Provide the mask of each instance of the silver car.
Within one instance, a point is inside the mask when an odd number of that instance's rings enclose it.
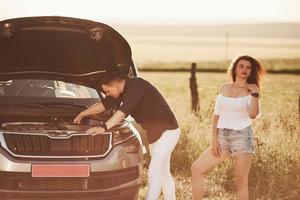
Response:
[[[49,199],[81,199],[88,200],[101,199],[105,200],[116,199],[138,199],[138,190],[141,179],[141,174],[143,159],[142,141],[139,133],[131,120],[125,120],[105,133],[96,135],[87,135],[84,131],[93,126],[100,125],[112,115],[115,109],[109,110],[103,114],[85,118],[80,125],[73,124],[74,117],[89,106],[100,101],[104,96],[98,85],[105,71],[116,66],[123,66],[129,76],[137,76],[137,71],[132,60],[130,47],[124,38],[115,30],[104,24],[87,20],[63,17],[28,17],[0,21],[0,170],[0,200]]]

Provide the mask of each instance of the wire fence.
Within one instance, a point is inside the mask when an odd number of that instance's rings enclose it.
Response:
[[[197,84],[197,79],[196,74],[197,70],[196,67],[196,63],[192,63],[191,68],[191,73],[190,77],[187,77],[187,81],[183,83],[180,83],[174,80],[171,84],[169,79],[164,81],[165,80],[160,79],[157,81],[151,82],[154,84],[158,86],[168,86],[186,88],[190,88],[191,99],[192,111],[196,111],[201,108],[199,108],[199,96],[202,92],[203,91],[208,89],[215,90],[217,90],[215,86],[206,85],[205,87],[198,87]],[[298,113],[300,116],[300,90],[267,90],[263,91],[264,94],[281,95],[294,95],[298,96]]]

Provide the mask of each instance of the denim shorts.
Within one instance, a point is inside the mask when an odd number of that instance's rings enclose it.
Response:
[[[240,130],[226,129],[219,129],[218,136],[218,141],[222,150],[229,152],[232,155],[239,153],[244,153],[255,154],[255,150],[254,143],[252,127],[250,126]]]

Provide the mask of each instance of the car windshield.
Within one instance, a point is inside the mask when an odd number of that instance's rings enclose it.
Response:
[[[47,97],[68,98],[99,98],[99,94],[95,89],[80,85],[69,83],[63,81],[51,80],[41,80],[26,79],[22,80],[16,80],[0,81],[0,96],[16,96],[39,97]]]

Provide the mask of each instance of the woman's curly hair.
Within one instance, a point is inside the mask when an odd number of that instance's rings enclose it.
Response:
[[[265,74],[266,70],[265,69],[259,61],[253,57],[246,55],[242,55],[233,60],[228,69],[228,73],[233,82],[236,80],[236,73],[235,73],[237,65],[240,60],[245,60],[250,62],[251,66],[251,73],[247,80],[247,83],[252,84],[256,84],[259,88],[260,86],[261,77]]]

